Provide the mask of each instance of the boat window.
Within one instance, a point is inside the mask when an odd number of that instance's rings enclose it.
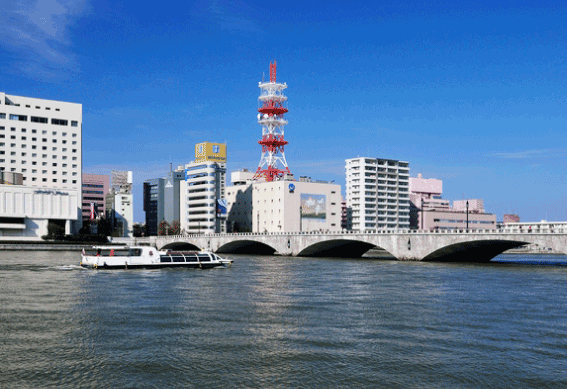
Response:
[[[197,262],[197,256],[194,254],[185,254],[186,258],[186,261],[189,262]]]
[[[177,256],[172,256],[173,263],[174,262],[185,262],[185,258],[181,255]]]
[[[131,249],[130,254],[130,256],[141,256],[142,253],[142,249]]]
[[[170,255],[161,255],[160,258],[160,262],[172,262],[171,257],[168,256]]]
[[[207,261],[211,261],[211,260],[208,254],[199,254],[198,257],[199,261],[203,262]]]

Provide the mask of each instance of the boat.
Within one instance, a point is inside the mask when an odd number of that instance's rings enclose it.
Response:
[[[229,259],[224,259],[216,254],[206,251],[185,251],[157,250],[156,248],[148,246],[94,246],[88,250],[82,249],[81,261],[80,265],[85,268],[102,269],[134,269],[138,268],[153,269],[168,267],[176,267],[205,269],[217,267],[223,267],[230,266],[233,261]]]

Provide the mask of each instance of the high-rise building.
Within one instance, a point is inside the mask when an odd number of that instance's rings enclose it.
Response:
[[[226,144],[204,142],[196,145],[195,152],[195,161],[179,166],[175,172],[184,172],[184,180],[180,181],[180,224],[181,230],[187,233],[217,233],[226,232],[226,215],[218,212],[219,207],[225,200],[226,176]]]
[[[84,173],[82,176],[82,216],[83,224],[87,223],[94,217],[106,215],[106,204],[105,200],[110,188],[108,175],[88,174]],[[93,207],[96,215],[92,215]]]
[[[112,171],[111,189],[106,197],[106,217],[109,221],[112,229],[113,236],[124,237],[133,237],[133,207],[132,184],[132,171]]]
[[[57,225],[67,233],[78,232],[82,223],[81,218],[82,130],[82,104],[10,95],[0,92],[0,172],[21,174],[21,185],[12,185],[0,184],[0,213],[2,217],[0,236],[17,236],[38,237],[47,234],[49,225]]]
[[[352,229],[356,231],[383,229],[404,229],[409,228],[409,214],[410,210],[409,199],[409,162],[377,158],[360,158],[346,159],[346,195],[347,207],[352,209]]]
[[[158,235],[159,225],[164,220],[170,227],[177,223],[181,226],[180,213],[180,182],[185,179],[184,171],[169,171],[166,178],[157,178],[148,180],[144,182],[144,209],[146,216],[146,231],[148,235]]]

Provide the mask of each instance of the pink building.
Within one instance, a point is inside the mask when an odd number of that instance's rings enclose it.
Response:
[[[485,213],[483,199],[459,200],[453,201],[453,207],[450,206],[449,200],[442,200],[442,181],[437,179],[424,179],[420,173],[416,178],[410,177],[409,181],[410,199],[410,228],[424,230],[447,229],[492,229],[496,228],[496,215]]]
[[[516,214],[504,214],[503,217],[503,222],[504,224],[515,223],[519,223],[520,221],[520,217]]]
[[[105,198],[109,191],[109,175],[82,174],[82,218],[84,223],[90,219],[91,203],[94,203],[99,215],[105,215]]]

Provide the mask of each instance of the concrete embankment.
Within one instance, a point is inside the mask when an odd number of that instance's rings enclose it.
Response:
[[[84,248],[87,248],[93,245],[82,245],[60,244],[0,244],[0,250],[9,251],[80,251]]]

